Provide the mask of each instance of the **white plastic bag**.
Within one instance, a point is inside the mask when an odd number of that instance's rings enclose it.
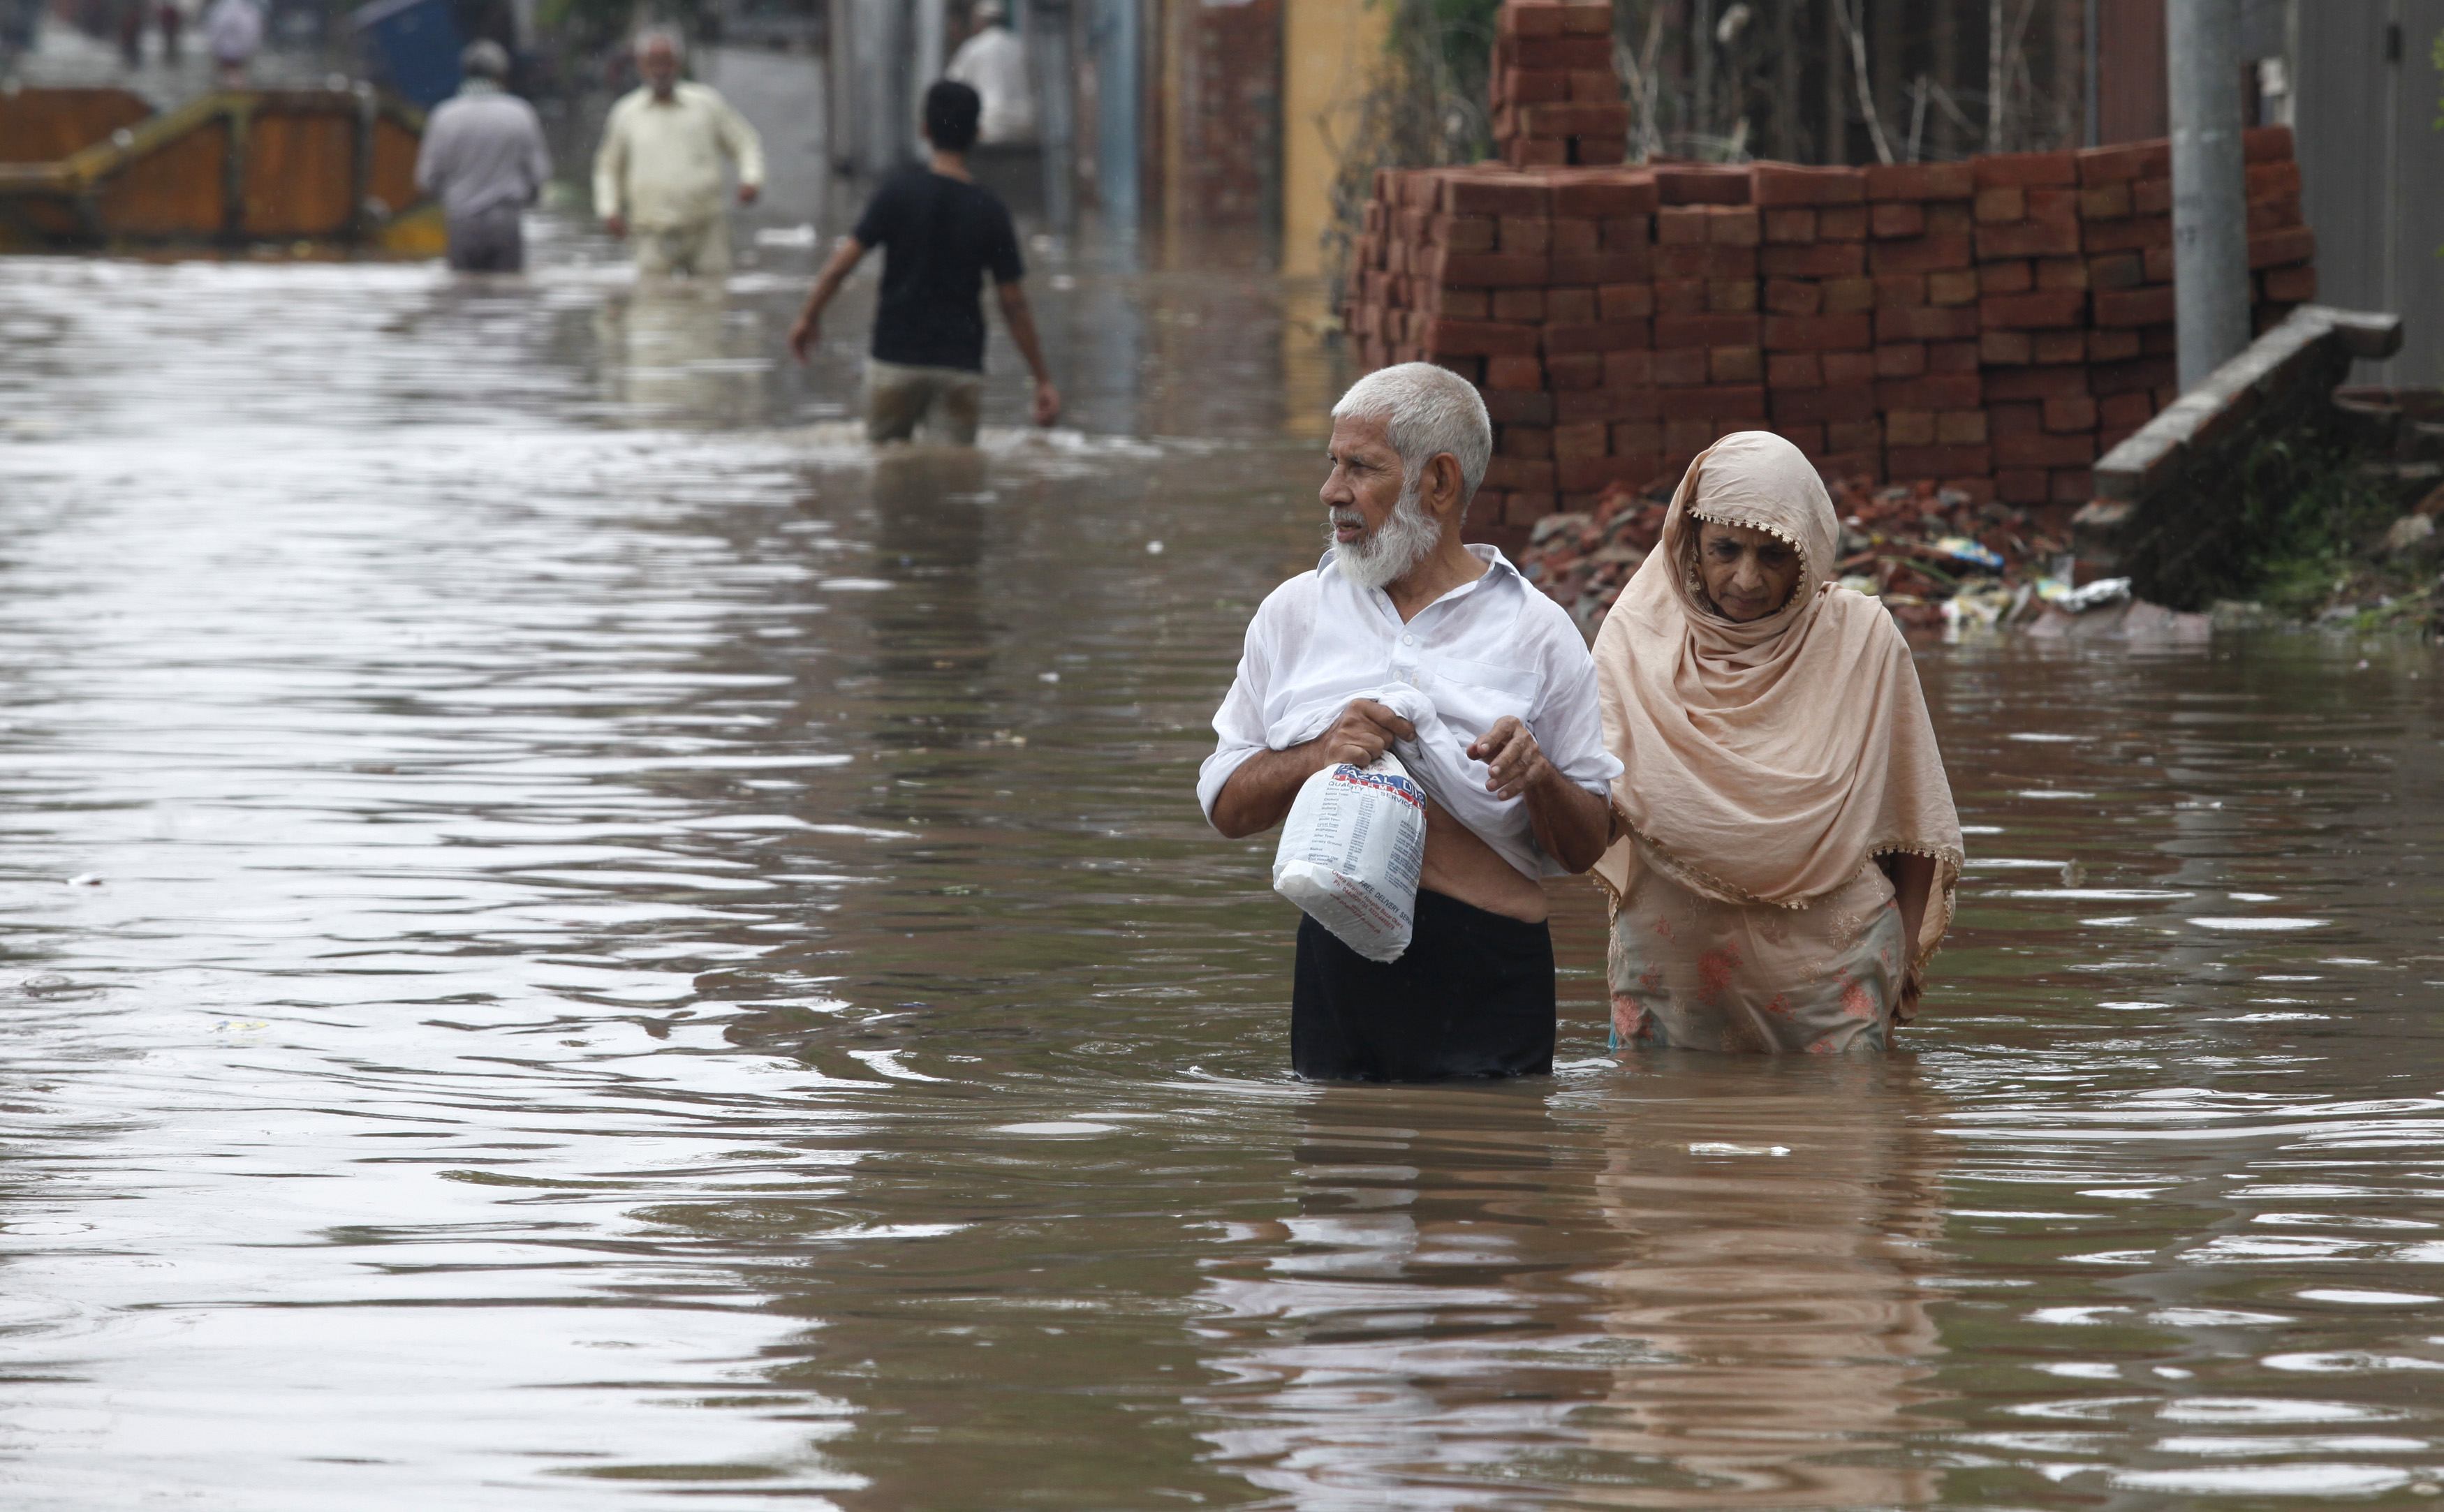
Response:
[[[1364,958],[1391,962],[1403,955],[1412,939],[1416,891],[1426,836],[1425,793],[1398,759],[1387,753],[1365,768],[1340,763],[1313,774],[1300,789],[1283,829],[1273,867],[1273,888]]]

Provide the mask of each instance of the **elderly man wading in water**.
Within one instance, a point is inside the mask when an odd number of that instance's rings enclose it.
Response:
[[[1271,592],[1250,625],[1235,680],[1213,720],[1220,742],[1201,769],[1197,793],[1209,820],[1224,837],[1241,839],[1279,824],[1308,776],[1344,761],[1363,767],[1417,728],[1369,694],[1399,687],[1422,694],[1465,759],[1434,764],[1465,771],[1490,795],[1430,793],[1413,944],[1391,964],[1367,961],[1310,918],[1299,928],[1292,1009],[1292,1066],[1303,1077],[1338,1079],[1405,1080],[1548,1073],[1557,1034],[1554,968],[1542,877],[1585,872],[1610,838],[1609,783],[1622,768],[1604,745],[1592,661],[1572,621],[1491,547],[1463,544],[1462,521],[1492,452],[1490,418],[1473,386],[1441,367],[1411,362],[1362,378],[1336,406],[1323,498],[1332,543],[1316,567]],[[1463,798],[1478,827],[1464,825],[1452,813]]]

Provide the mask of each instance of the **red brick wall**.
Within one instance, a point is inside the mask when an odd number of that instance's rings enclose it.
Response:
[[[1344,322],[1361,368],[1431,360],[1477,381],[1497,425],[1496,460],[1472,521],[1488,540],[1513,546],[1544,513],[1588,506],[1602,487],[1675,474],[1718,434],[1768,427],[1792,439],[1830,475],[1935,482],[2018,504],[2086,500],[2093,460],[2175,398],[2168,152],[2161,141],[1942,163],[1864,167],[1479,168],[1382,172],[1353,260]],[[2260,329],[2315,294],[2314,238],[2304,224],[2290,131],[2278,126],[2248,133],[2250,242]]]

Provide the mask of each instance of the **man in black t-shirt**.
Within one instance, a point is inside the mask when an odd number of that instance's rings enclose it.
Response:
[[[1037,425],[1050,425],[1060,414],[1060,397],[1051,380],[1021,284],[1025,272],[1010,217],[999,198],[971,179],[963,157],[975,139],[981,104],[975,89],[947,80],[931,85],[925,100],[924,131],[932,149],[930,163],[893,175],[877,192],[852,232],[824,267],[787,341],[801,362],[819,338],[820,315],[869,249],[884,248],[884,268],[868,364],[867,432],[872,442],[905,440],[933,414],[938,433],[956,444],[972,444],[977,430],[986,329],[979,298],[983,277],[991,274],[1010,336],[1034,375],[1033,416]]]

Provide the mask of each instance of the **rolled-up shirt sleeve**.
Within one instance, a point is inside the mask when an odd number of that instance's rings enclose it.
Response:
[[[1536,716],[1529,721],[1531,731],[1547,761],[1574,784],[1600,797],[1609,798],[1612,781],[1625,768],[1605,744],[1594,661],[1572,631],[1566,644],[1555,646],[1550,655],[1543,700]]]
[[[1267,748],[1267,724],[1263,713],[1272,660],[1268,614],[1262,608],[1250,623],[1234,680],[1213,720],[1218,745],[1201,765],[1197,785],[1198,801],[1210,824],[1215,804],[1231,776],[1252,756]]]

